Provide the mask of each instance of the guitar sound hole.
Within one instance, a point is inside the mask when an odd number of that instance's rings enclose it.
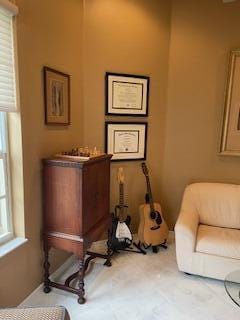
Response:
[[[153,210],[150,214],[151,219],[155,219],[154,220],[156,219],[156,212],[154,211]]]
[[[162,219],[160,213],[157,211],[152,211],[150,214],[151,219],[155,220],[158,225],[160,225],[162,223]]]
[[[156,220],[156,221],[159,226],[162,222],[162,219],[160,214],[158,213]]]

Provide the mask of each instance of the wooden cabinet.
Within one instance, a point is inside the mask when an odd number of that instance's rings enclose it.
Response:
[[[83,162],[71,161],[59,158],[43,159],[43,215],[44,233],[43,231],[45,257],[44,268],[45,272],[44,277],[44,290],[46,293],[50,291],[50,286],[52,286],[75,293],[79,296],[79,303],[84,303],[84,285],[83,281],[84,273],[84,257],[93,241],[99,240],[100,236],[108,229],[110,221],[109,204],[110,164],[111,155],[104,155]],[[79,288],[77,289],[70,287],[70,282],[73,278],[66,280],[65,285],[54,283],[49,280],[49,269],[48,252],[51,247],[65,250],[73,253],[79,257],[80,261],[79,271],[75,275],[79,280]]]

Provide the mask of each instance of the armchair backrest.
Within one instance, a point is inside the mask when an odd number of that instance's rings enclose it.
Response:
[[[240,185],[217,183],[195,183],[188,186],[185,191],[185,197],[184,197],[187,201],[191,201],[191,205],[195,205],[194,206],[199,216],[199,221],[200,223],[212,226],[222,227],[240,229]]]

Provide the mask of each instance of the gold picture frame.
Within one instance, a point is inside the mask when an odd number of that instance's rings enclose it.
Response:
[[[50,124],[57,125],[70,125],[70,76],[64,73],[53,69],[48,67],[43,67],[44,77],[44,91],[45,113],[45,124],[50,125]]]
[[[220,152],[221,155],[240,156],[240,50],[231,51],[230,58],[229,73],[228,77],[224,114],[221,139]]]

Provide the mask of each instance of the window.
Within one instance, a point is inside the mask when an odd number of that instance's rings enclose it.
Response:
[[[11,194],[10,175],[9,156],[8,141],[7,118],[7,112],[16,112],[17,108],[16,78],[15,55],[14,26],[14,17],[17,13],[17,6],[6,0],[0,0],[0,244],[8,240],[13,237],[12,219],[11,210]]]
[[[11,214],[11,201],[10,192],[11,188],[10,187],[9,170],[8,161],[9,157],[8,156],[7,133],[6,115],[4,112],[0,112],[0,243],[9,240],[13,235],[12,231]]]

